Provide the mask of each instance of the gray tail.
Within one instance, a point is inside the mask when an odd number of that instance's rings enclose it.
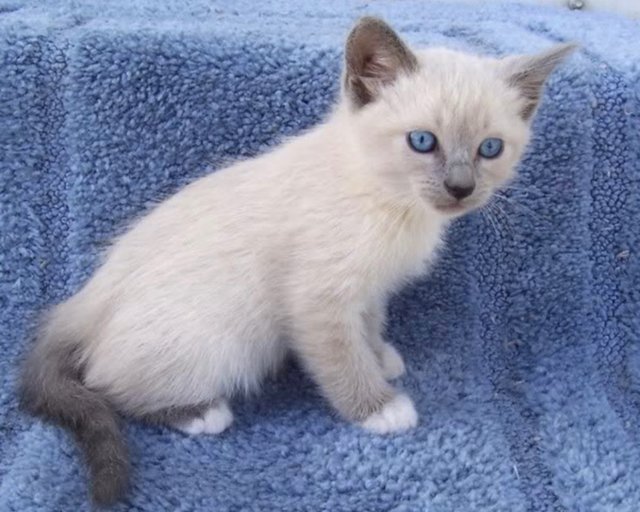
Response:
[[[118,424],[118,416],[106,398],[84,386],[82,380],[82,372],[79,360],[79,344],[56,338],[50,326],[44,325],[43,334],[26,360],[22,377],[21,390],[22,405],[30,412],[62,426],[71,431],[84,453],[90,472],[92,497],[97,504],[106,505],[116,502],[124,493],[128,485],[129,473],[128,452]]]

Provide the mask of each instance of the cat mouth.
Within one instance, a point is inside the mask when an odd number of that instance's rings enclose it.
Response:
[[[485,201],[484,197],[480,195],[474,195],[474,196],[459,200],[454,200],[443,202],[436,201],[432,203],[434,208],[441,213],[452,216],[459,216],[480,208],[484,205]]]
[[[455,203],[437,204],[436,203],[435,208],[439,211],[443,213],[450,214],[460,214],[464,213],[470,209],[468,204],[461,202],[453,202]]]

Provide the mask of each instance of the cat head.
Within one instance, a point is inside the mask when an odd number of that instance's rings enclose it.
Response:
[[[477,56],[444,49],[411,50],[386,23],[376,18],[367,17],[360,20],[350,34],[346,43],[341,105],[345,110],[355,146],[369,175],[397,199],[425,204],[447,216],[460,215],[485,204],[494,192],[510,180],[529,139],[531,123],[542,94],[545,81],[557,65],[576,48],[572,45],[558,45],[543,53],[530,56],[513,56],[501,59]]]

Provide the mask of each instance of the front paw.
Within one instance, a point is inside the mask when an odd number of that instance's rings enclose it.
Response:
[[[405,374],[406,370],[402,357],[394,347],[386,341],[382,346],[379,357],[383,375],[386,380],[393,380]]]
[[[388,402],[377,412],[372,414],[360,424],[365,429],[378,434],[384,434],[404,431],[415,427],[418,422],[418,416],[414,406],[410,398],[406,395],[402,394],[398,394],[392,400]]]

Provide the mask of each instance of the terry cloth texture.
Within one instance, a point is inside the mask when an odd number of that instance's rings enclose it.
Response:
[[[420,426],[406,435],[375,437],[334,417],[307,377],[294,367],[266,385],[264,395],[234,403],[238,422],[221,436],[189,438],[171,430],[127,423],[125,427],[134,467],[133,486],[127,500],[113,510],[258,511],[600,511],[640,511],[640,24],[617,17],[510,4],[476,7],[413,0],[364,2],[257,1],[0,0],[0,482],[0,511],[90,511],[82,460],[68,434],[19,412],[15,392],[19,362],[28,344],[28,329],[41,309],[74,293],[96,265],[99,252],[110,237],[147,206],[230,158],[250,155],[317,122],[327,112],[338,89],[342,43],[353,20],[366,13],[384,16],[411,44],[445,46],[492,54],[537,51],[559,41],[579,41],[584,47],[552,78],[535,125],[535,136],[516,187],[506,192],[494,225],[480,212],[454,224],[447,248],[433,273],[392,300],[388,335],[405,357],[409,371],[402,384],[416,401]]]

